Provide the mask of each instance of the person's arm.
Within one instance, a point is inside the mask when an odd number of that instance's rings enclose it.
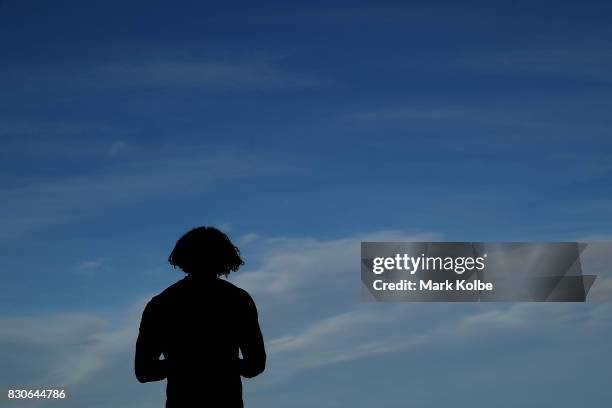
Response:
[[[167,375],[167,365],[165,360],[159,360],[162,353],[161,342],[161,331],[158,329],[160,321],[152,302],[149,302],[144,310],[140,326],[139,333],[136,345],[135,362],[135,374],[139,382],[143,383],[154,381],[159,381],[165,379]]]
[[[240,363],[240,374],[246,378],[251,378],[256,376],[264,371],[266,362],[266,355],[263,338],[258,321],[258,314],[255,304],[250,296],[245,292],[246,305],[245,310],[245,314],[241,320],[242,321],[240,345],[240,349],[242,356]]]

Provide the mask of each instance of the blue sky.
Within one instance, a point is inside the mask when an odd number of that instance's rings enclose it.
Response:
[[[603,406],[611,395],[604,383],[611,373],[602,356],[612,351],[604,340],[612,330],[609,305],[383,305],[359,303],[358,243],[363,239],[526,240],[569,240],[610,237],[612,162],[612,34],[610,5],[605,2],[276,2],[210,4],[205,2],[30,2],[0,1],[0,199],[1,359],[11,362],[11,373],[0,373],[0,385],[64,385],[74,397],[63,406],[145,406],[162,398],[161,386],[134,384],[130,358],[139,314],[148,298],[182,276],[165,262],[175,240],[191,226],[220,225],[241,247],[248,264],[230,280],[251,291],[259,306],[272,361],[265,376],[246,383],[249,406],[283,406],[296,397],[302,406],[337,407],[406,406],[406,399],[423,406],[495,406]],[[475,401],[474,389],[480,387],[483,397]]]

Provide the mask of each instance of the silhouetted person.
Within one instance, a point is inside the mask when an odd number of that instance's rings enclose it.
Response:
[[[135,356],[135,375],[140,382],[158,381],[167,378],[167,408],[190,407],[243,407],[241,376],[251,378],[261,373],[265,369],[266,356],[255,303],[247,292],[220,278],[239,268],[243,263],[239,251],[224,233],[212,227],[199,227],[188,232],[178,240],[168,259],[171,265],[180,268],[188,275],[151,299],[146,306],[141,321]]]

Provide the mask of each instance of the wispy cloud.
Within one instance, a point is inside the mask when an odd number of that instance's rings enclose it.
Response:
[[[155,87],[159,86],[194,87],[237,90],[261,90],[305,88],[317,87],[326,83],[327,81],[283,68],[271,61],[266,60],[242,61],[230,61],[199,60],[191,61],[170,60],[133,63],[114,62],[105,64],[92,70],[82,79],[84,86],[132,86]]]
[[[234,279],[237,284],[256,294],[279,295],[289,293],[298,289],[303,290],[305,286],[319,286],[321,279],[325,279],[328,285],[337,284],[353,272],[355,259],[359,259],[360,241],[392,240],[401,241],[432,241],[441,239],[441,234],[430,232],[403,233],[398,231],[383,231],[370,234],[332,240],[319,240],[312,238],[279,238],[250,240],[262,251],[262,264],[259,268],[238,273]]]
[[[76,122],[66,121],[42,121],[37,119],[23,120],[0,121],[1,157],[7,160],[23,159],[46,160],[52,159],[61,160],[78,158],[84,160],[107,155],[111,156],[124,150],[122,145],[113,145],[109,138],[126,137],[132,132],[130,129],[99,123]],[[121,143],[121,140],[117,140],[113,143]]]
[[[526,335],[548,340],[551,336],[578,335],[596,338],[595,333],[612,325],[610,305],[568,304],[475,304],[471,305],[441,304],[386,304],[360,303],[357,287],[359,280],[357,247],[360,239],[425,239],[435,237],[432,233],[419,235],[388,231],[322,241],[309,238],[263,238],[265,244],[258,249],[266,268],[292,275],[290,264],[299,276],[279,291],[255,290],[269,355],[268,369],[259,379],[246,385],[247,389],[271,390],[301,373],[350,362],[367,371],[369,358],[383,359],[391,370],[397,357],[436,361],[438,355],[463,350],[477,351],[479,347],[504,347],[504,355],[520,355]],[[73,395],[66,406],[81,406],[84,400],[114,401],[115,405],[145,406],[155,400],[162,401],[163,384],[140,386],[134,379],[132,366],[134,346],[140,314],[149,295],[138,299],[112,321],[94,314],[66,313],[52,316],[0,318],[0,358],[13,369],[0,372],[0,379],[5,384],[67,387]],[[478,375],[482,361],[466,359],[466,364],[446,367],[455,371],[446,374]],[[522,362],[506,361],[503,373],[520,371]],[[340,293],[338,283],[353,289]],[[547,353],[556,358],[559,348]],[[270,321],[274,321],[275,329],[268,331]],[[244,274],[258,274],[262,271],[251,271]],[[297,253],[300,247],[306,249],[304,253]]]
[[[524,134],[523,138],[529,136],[554,140],[562,136],[571,135],[575,138],[576,132],[595,134],[606,134],[609,127],[609,119],[603,116],[596,118],[591,117],[587,119],[581,115],[579,108],[572,110],[570,117],[565,113],[567,106],[562,108],[531,106],[491,106],[459,105],[453,106],[442,105],[429,108],[424,108],[420,106],[391,106],[356,112],[346,115],[348,120],[360,125],[368,125],[379,126],[383,124],[408,125],[413,127],[415,131],[421,130],[423,125],[433,129],[446,129],[450,126],[459,126],[462,130],[477,129],[501,130],[508,129],[532,132]],[[480,135],[489,140],[493,135],[487,133]],[[516,135],[517,139],[521,137],[521,133]]]
[[[105,266],[106,260],[104,257],[98,257],[98,258],[80,261],[77,265],[76,270],[79,273],[85,275],[90,275],[98,271]]]
[[[118,405],[145,406],[151,397],[160,401],[162,396],[151,395],[151,386],[146,393],[138,392],[143,390],[134,379],[132,364],[139,319],[146,297],[139,300],[122,312],[122,317],[114,321],[92,314],[80,314],[66,313],[49,316],[31,317],[0,317],[0,343],[2,350],[1,354],[6,366],[12,369],[0,372],[0,383],[17,388],[25,386],[32,388],[57,388],[66,390],[68,406],[82,406],[83,398],[107,387],[130,391],[116,394],[107,391],[104,404],[91,406],[103,406],[113,399]],[[161,395],[161,384],[156,384],[158,389]]]
[[[527,75],[537,75],[543,77],[553,77],[578,78],[609,82],[612,78],[610,71],[612,67],[612,48],[610,44],[593,42],[588,44],[583,44],[574,43],[561,45],[557,44],[549,44],[545,46],[537,46],[526,48],[515,48],[476,55],[466,56],[463,62],[474,69],[486,70],[490,72],[502,72]]]
[[[117,140],[112,142],[108,148],[108,155],[113,158],[128,154],[135,148],[128,142],[124,140]]]
[[[13,237],[35,228],[63,222],[78,215],[101,208],[105,210],[126,204],[135,199],[154,196],[164,193],[201,191],[215,181],[244,177],[252,171],[257,158],[247,154],[237,157],[237,155],[199,155],[195,149],[190,155],[148,158],[110,165],[89,174],[42,181],[31,182],[21,186],[8,187],[0,189],[3,199],[0,205],[1,217],[4,227],[0,237]]]
[[[254,233],[248,233],[238,237],[238,242],[243,245],[247,245],[255,241],[261,237],[258,234]],[[225,230],[223,226],[220,227]]]
[[[319,320],[295,334],[286,335],[272,340],[267,344],[270,357],[271,377],[271,383],[292,374],[316,367],[345,362],[367,357],[391,353],[398,350],[417,346],[420,343],[427,340],[428,336],[420,333],[414,334],[407,333],[390,335],[384,331],[386,326],[397,320],[397,314],[385,314],[372,310],[367,310],[363,307]]]
[[[79,264],[79,268],[91,270],[92,269],[97,269],[101,267],[104,263],[104,258],[95,258],[97,259],[83,261]]]

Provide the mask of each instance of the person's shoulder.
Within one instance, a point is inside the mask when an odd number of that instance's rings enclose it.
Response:
[[[243,291],[244,292],[247,293],[243,289],[237,286],[231,282],[225,279],[221,278],[217,278],[216,281],[217,284],[221,290],[224,290],[236,295],[241,295]]]
[[[181,279],[168,287],[159,293],[153,296],[149,302],[149,303],[154,305],[163,303],[168,300],[176,297],[180,295],[185,289],[185,280]]]
[[[219,278],[218,281],[219,285],[225,290],[229,292],[241,301],[249,303],[253,301],[249,293],[245,290],[224,279]]]

